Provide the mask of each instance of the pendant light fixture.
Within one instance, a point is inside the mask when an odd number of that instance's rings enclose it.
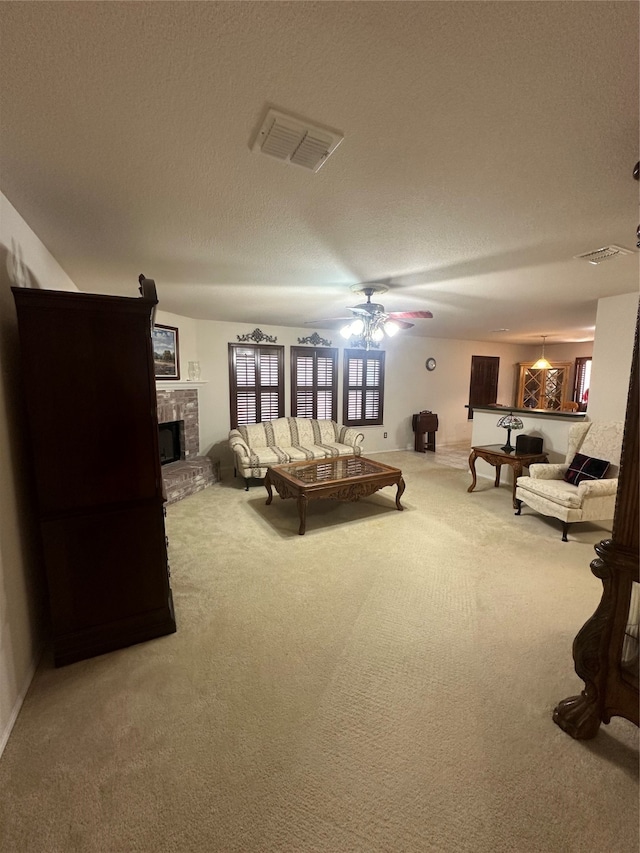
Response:
[[[545,358],[545,342],[547,335],[541,336],[543,341],[541,357],[533,364],[531,369],[542,370],[548,369],[552,367],[551,363]]]

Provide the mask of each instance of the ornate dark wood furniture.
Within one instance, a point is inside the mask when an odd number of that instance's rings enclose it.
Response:
[[[62,665],[173,632],[176,628],[168,571],[150,319],[158,301],[144,280],[141,299],[33,289],[13,289],[18,318],[22,368],[35,487],[36,511],[39,517],[53,638],[54,663]]]
[[[510,453],[503,451],[500,445],[490,445],[486,446],[476,446],[472,447],[469,459],[469,465],[472,476],[472,482],[467,491],[472,493],[477,483],[475,464],[476,459],[480,458],[496,468],[494,487],[500,486],[501,465],[508,464],[513,470],[513,483],[512,500],[514,509],[518,508],[515,495],[517,478],[522,475],[523,468],[535,463],[545,463],[549,460],[545,452],[535,453],[522,452],[517,450]]]
[[[397,485],[396,504],[397,510],[404,510],[399,500],[405,488],[401,470],[363,457],[352,456],[310,461],[303,461],[269,467],[265,479],[265,486],[268,492],[267,505],[271,504],[273,496],[272,485],[276,489],[281,499],[292,498],[297,499],[300,523],[298,534],[304,535],[306,527],[306,513],[309,500],[329,498],[344,501],[357,501],[362,497],[369,496],[385,486]]]
[[[438,429],[438,415],[428,411],[423,411],[412,416],[412,428],[415,434],[415,439],[414,448],[416,452],[436,451],[436,433]],[[425,433],[427,437],[425,442]]]
[[[636,331],[615,512],[611,539],[601,541],[595,548],[598,557],[590,563],[592,573],[603,582],[603,594],[597,610],[577,634],[573,644],[575,671],[585,684],[582,694],[564,699],[554,708],[553,719],[563,730],[576,739],[588,739],[597,735],[601,722],[608,723],[613,716],[621,716],[639,725],[638,611],[639,607],[639,453],[638,324]]]

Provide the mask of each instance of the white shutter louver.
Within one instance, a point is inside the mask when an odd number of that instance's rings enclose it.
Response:
[[[255,386],[256,371],[255,366],[255,358],[253,353],[247,353],[243,352],[237,354],[236,363],[236,385],[245,387],[250,386]]]
[[[350,390],[348,393],[348,417],[349,421],[361,419],[362,397],[362,391],[358,390]]]
[[[317,394],[317,417],[321,419],[335,419],[333,409],[332,391],[328,390],[324,391],[319,390]]]
[[[237,423],[244,425],[256,422],[257,415],[256,400],[256,395],[254,391],[244,392],[239,391],[237,395],[237,404],[236,408],[237,414]]]
[[[274,419],[284,415],[283,373],[284,361],[284,347],[240,346],[229,343],[230,385],[230,410],[232,427]]]
[[[367,390],[365,394],[365,409],[364,416],[366,420],[376,420],[379,416],[379,410],[380,396],[379,391]]]
[[[295,417],[309,418],[313,418],[313,404],[314,400],[312,391],[298,391],[297,398],[296,413]]]
[[[329,419],[337,420],[337,367],[338,349],[329,349],[311,350],[306,347],[292,347],[292,393],[291,412],[294,417]]]
[[[350,426],[365,425],[378,425],[383,423],[383,400],[384,352],[374,352],[360,353],[349,349],[345,354],[345,420],[346,425]]]

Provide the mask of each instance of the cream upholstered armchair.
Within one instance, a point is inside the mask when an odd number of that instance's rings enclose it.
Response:
[[[597,521],[613,519],[614,515],[623,430],[623,422],[590,422],[573,425],[569,430],[567,455],[563,464],[535,464],[530,466],[529,475],[517,478],[516,489],[517,515],[521,514],[522,503],[542,514],[560,519],[563,523],[562,540],[566,542],[569,524],[578,521]],[[610,464],[602,477],[603,466],[596,463],[600,460],[604,460]],[[576,454],[582,455],[575,463]],[[569,480],[579,480],[577,485]],[[584,456],[590,461],[584,463]]]

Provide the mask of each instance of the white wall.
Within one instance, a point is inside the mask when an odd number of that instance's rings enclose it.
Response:
[[[523,345],[432,339],[401,334],[385,343],[386,359],[385,402],[384,426],[365,428],[365,448],[371,452],[401,449],[413,446],[411,415],[423,409],[430,409],[439,415],[438,446],[456,443],[471,444],[472,422],[466,418],[472,355],[500,356],[498,403],[511,406],[515,399],[519,362],[533,361],[540,355],[541,343]],[[186,380],[188,360],[200,361],[202,380],[207,384],[199,392],[201,453],[211,453],[228,465],[233,464],[226,445],[229,428],[228,394],[229,384],[227,343],[237,343],[237,336],[252,332],[254,328],[234,323],[196,320],[162,311],[162,293],[159,287],[160,303],[155,321],[179,328],[181,378]],[[279,345],[285,346],[285,414],[290,414],[289,346],[298,346],[298,337],[308,336],[309,330],[275,326],[261,328],[263,334],[276,337]],[[549,345],[544,350],[552,360],[569,361],[592,354],[594,342]],[[336,330],[318,330],[318,334],[342,350],[347,346]],[[339,412],[342,413],[342,358],[339,360]],[[430,355],[437,360],[437,369],[427,372],[424,365]]]
[[[39,536],[33,517],[29,478],[24,475],[29,469],[25,422],[20,384],[17,322],[11,286],[34,287],[62,290],[77,290],[74,284],[5,197],[0,192],[0,754],[4,747],[34,672],[41,648],[44,605],[44,581],[35,549]]]
[[[598,304],[591,382],[587,412],[589,419],[593,421],[625,420],[635,327],[639,296],[637,292],[629,294],[601,299]]]
[[[430,409],[439,415],[438,446],[455,443],[471,443],[472,422],[466,418],[472,355],[500,356],[498,403],[513,404],[519,362],[533,360],[539,356],[540,344],[520,345],[433,339],[401,334],[385,344],[386,360],[384,425],[365,429],[365,451],[375,452],[413,447],[411,415],[423,409]],[[237,343],[237,336],[253,332],[254,328],[235,323],[195,320],[162,312],[162,293],[159,287],[160,304],[156,321],[179,327],[181,375],[186,378],[187,360],[199,360],[201,367],[201,378],[206,384],[199,390],[201,453],[209,453],[226,465],[233,464],[227,446],[229,426],[228,394],[229,390],[228,343]],[[261,327],[262,334],[277,337],[277,344],[285,346],[285,415],[290,413],[289,347],[298,345],[298,338],[307,336],[310,330],[275,326]],[[558,357],[549,347],[550,355],[567,360],[591,353],[591,343],[559,346]],[[346,344],[336,331],[318,330],[318,334],[342,350]],[[339,412],[342,413],[342,356],[339,365]],[[431,373],[424,368],[427,357],[435,357],[437,369]]]

